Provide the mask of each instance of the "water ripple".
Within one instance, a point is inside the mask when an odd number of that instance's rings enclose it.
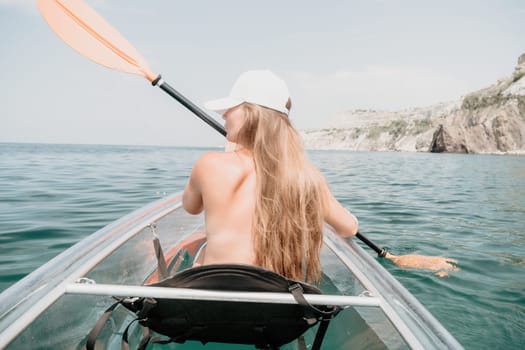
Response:
[[[460,271],[451,273],[448,278],[439,278],[431,271],[399,268],[388,260],[378,260],[431,311],[467,349],[524,349],[525,301],[525,164],[523,157],[393,153],[311,151],[309,156],[325,175],[336,197],[359,218],[363,234],[396,254],[444,255],[459,260]],[[79,240],[125,214],[165,195],[183,189],[193,163],[205,149],[119,146],[0,144],[0,290],[4,289]]]

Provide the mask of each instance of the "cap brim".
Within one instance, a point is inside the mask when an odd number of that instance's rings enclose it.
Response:
[[[218,99],[209,101],[204,104],[205,108],[216,112],[220,114],[222,114],[227,110],[243,103],[244,101],[241,99],[228,96],[228,97]]]

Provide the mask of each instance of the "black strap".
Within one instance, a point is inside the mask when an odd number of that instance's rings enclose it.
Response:
[[[331,317],[341,310],[337,307],[332,307],[332,309],[327,311],[322,310],[312,305],[304,298],[303,289],[299,283],[295,283],[289,287],[289,290],[292,294],[297,303],[303,306],[312,311],[315,319],[317,319],[316,314],[325,317]]]
[[[321,315],[321,322],[318,328],[313,345],[311,350],[318,350],[320,349],[329,324],[333,316],[339,312],[340,308],[336,307],[332,307],[332,309],[328,311],[324,311],[310,304],[304,297],[303,290],[300,284],[297,283],[290,286],[289,289],[297,303],[305,307],[305,320],[311,325],[315,324],[318,320],[319,315]],[[302,335],[298,340],[300,350],[305,345],[303,337],[302,342],[301,341]]]
[[[139,320],[139,318],[136,318],[128,324],[128,325],[125,329],[122,336],[121,346],[121,350],[129,350],[129,344],[128,337],[129,329],[133,323]],[[149,333],[150,332],[146,333],[144,331],[145,326],[143,329],[143,337],[140,344],[141,344],[145,341],[146,346],[148,342],[150,337]],[[149,339],[145,340],[146,336]]]
[[[96,323],[92,330],[91,331],[88,335],[86,343],[86,350],[93,350],[95,346],[96,341],[100,333],[106,322],[109,318],[113,312],[117,305],[118,305],[122,302],[121,301],[117,301],[117,302],[111,305],[103,314]]]
[[[153,242],[155,253],[157,260],[159,281],[169,277],[165,259],[161,245],[159,240],[156,236],[153,240]]]
[[[167,344],[172,343],[176,340],[172,339],[163,339],[159,337],[153,337],[150,328],[142,325],[140,325],[142,332],[142,337],[138,346],[136,350],[145,350],[149,344]],[[126,328],[123,334],[121,344],[121,350],[129,350],[129,344],[128,337],[129,329],[132,323],[141,319],[137,318],[132,321]]]
[[[319,350],[321,347],[323,341],[330,322],[332,318],[322,318],[321,322],[317,331],[315,339],[312,347],[311,350]]]

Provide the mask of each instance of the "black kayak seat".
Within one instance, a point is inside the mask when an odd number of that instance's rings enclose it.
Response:
[[[143,327],[170,338],[166,340],[152,338],[149,330],[138,348],[145,348],[149,342],[167,343],[172,342],[182,343],[189,340],[199,341],[205,344],[210,342],[253,345],[258,349],[277,349],[281,346],[301,337],[305,331],[321,322],[312,349],[320,347],[330,319],[341,309],[326,305],[311,305],[304,299],[303,294],[322,294],[318,288],[306,283],[288,279],[278,274],[259,267],[247,265],[217,264],[194,267],[180,272],[171,277],[148,286],[224,291],[292,293],[298,304],[255,303],[248,302],[150,298],[125,298],[117,302],[138,315],[137,320]],[[87,349],[95,344],[97,333],[94,338],[89,334]],[[126,328],[123,337],[123,343],[126,348],[128,333]]]

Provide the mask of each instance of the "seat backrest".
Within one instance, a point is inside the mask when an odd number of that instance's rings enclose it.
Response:
[[[328,314],[337,313],[336,308],[330,307],[312,307],[304,301],[299,304],[283,304],[215,301],[138,298],[132,302],[123,302],[124,306],[136,313],[141,324],[156,332],[170,337],[172,341],[181,342],[188,340],[196,340],[203,343],[212,342],[240,344],[252,344],[259,348],[278,347],[296,339]],[[317,287],[301,282],[290,280],[280,275],[258,267],[245,265],[221,265],[200,266],[182,271],[172,277],[150,285],[158,287],[188,288],[209,290],[255,292],[271,292],[290,293],[291,289],[300,290],[306,294],[322,294]]]

